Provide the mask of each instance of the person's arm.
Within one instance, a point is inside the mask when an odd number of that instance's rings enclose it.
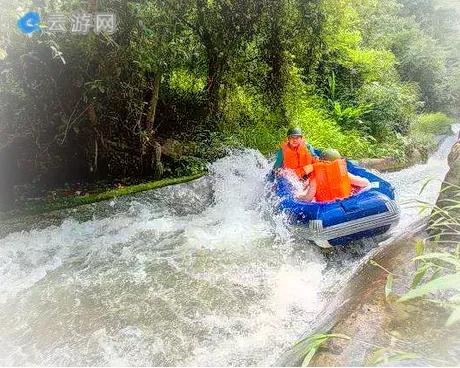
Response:
[[[305,142],[305,144],[311,155],[313,160],[313,163],[315,163],[319,161],[319,157],[317,156],[313,147],[309,144]]]
[[[283,167],[283,156],[282,151],[280,148],[275,154],[275,161],[271,174],[273,177],[281,174]]]
[[[306,165],[297,169],[295,169],[295,171],[298,176],[298,177],[302,177],[309,174],[313,171],[313,165],[311,164],[307,165]]]
[[[309,184],[307,188],[297,196],[296,195],[296,199],[302,201],[307,202],[311,202],[314,198],[316,194],[317,187],[317,183],[315,178],[312,178],[309,182]]]
[[[348,173],[350,180],[352,185],[359,187],[366,187],[370,185],[370,181],[368,179]]]
[[[283,167],[283,156],[282,151],[280,148],[275,154],[275,161],[274,165],[273,170],[279,169]]]

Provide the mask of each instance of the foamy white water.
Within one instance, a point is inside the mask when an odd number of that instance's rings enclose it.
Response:
[[[449,169],[446,158],[456,140],[460,125],[454,125],[455,135],[447,137],[442,143],[439,148],[428,160],[426,164],[419,164],[396,172],[383,174],[382,176],[394,185],[396,190],[397,201],[401,209],[401,219],[398,225],[394,230],[393,233],[397,234],[402,232],[416,221],[430,213],[430,210],[435,203],[437,199],[443,180]]]
[[[271,165],[261,154],[253,150],[236,151],[210,166],[210,177],[188,184],[163,188],[153,192],[122,198],[110,203],[87,207],[85,216],[74,214],[59,225],[11,234],[0,240],[0,365],[103,365],[163,366],[172,365],[226,366],[233,365],[261,366],[273,364],[282,352],[313,325],[325,302],[322,293],[344,280],[348,272],[359,263],[359,256],[332,265],[307,241],[293,238],[281,215],[270,215],[270,205],[264,185],[264,177]],[[446,171],[445,157],[454,140],[449,138],[439,152],[426,164],[384,176],[395,183],[401,203],[415,195],[429,174],[442,179]],[[400,231],[417,219],[417,211],[404,207]],[[435,200],[438,185],[426,189]]]

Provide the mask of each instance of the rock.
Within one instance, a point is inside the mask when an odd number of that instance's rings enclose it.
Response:
[[[163,155],[173,158],[178,158],[183,154],[184,148],[184,144],[177,140],[168,138],[161,142],[160,143],[161,147],[161,151]]]
[[[395,158],[387,157],[389,158],[370,158],[362,159],[358,161],[358,165],[369,169],[374,169],[380,171],[390,171],[399,169],[402,165],[400,161]]]
[[[460,156],[460,140],[458,140],[453,146],[448,156],[448,164],[450,168],[451,168]]]
[[[374,169],[382,172],[389,171],[394,171],[402,169],[419,163],[425,163],[428,159],[428,155],[438,149],[447,136],[445,135],[435,136],[436,143],[434,148],[432,149],[422,147],[416,148],[410,148],[410,151],[406,152],[406,160],[400,160],[396,158],[391,157],[379,158],[366,158],[359,160],[356,162],[358,165],[368,169]],[[460,131],[459,133],[459,140],[460,138]]]
[[[415,148],[416,149],[413,149],[411,154],[410,161],[412,163],[417,164],[415,163],[420,163],[424,161],[425,161],[421,152],[421,151]]]

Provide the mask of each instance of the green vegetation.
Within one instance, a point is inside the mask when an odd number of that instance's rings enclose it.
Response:
[[[337,338],[350,340],[349,336],[341,334],[323,334],[319,333],[310,335],[296,342],[293,348],[298,354],[302,358],[302,362],[301,366],[304,367],[308,366],[311,360],[314,356],[320,347],[327,341],[331,339]]]
[[[460,200],[454,198],[460,196],[460,187],[448,185],[447,189],[454,191],[453,198],[447,200],[447,204],[442,207],[436,206],[433,210],[429,230],[433,235],[427,238],[417,241],[415,245],[415,256],[413,260],[416,268],[412,275],[413,279],[409,290],[397,299],[397,302],[402,303],[416,299],[417,307],[422,303],[431,303],[439,308],[441,313],[446,312],[448,317],[445,321],[444,326],[440,325],[439,329],[446,329],[453,328],[460,323],[460,224],[458,216],[458,209],[460,205]],[[376,350],[367,365],[389,364],[393,362],[418,358],[418,354],[397,351],[389,347]],[[422,203],[422,211],[428,208],[427,203]],[[388,291],[388,282],[385,290],[386,296],[392,291]],[[401,277],[389,273],[389,276]],[[431,358],[425,358],[428,362]],[[417,318],[412,315],[412,319]]]
[[[394,349],[388,348],[381,348],[374,352],[374,354],[370,357],[366,363],[366,366],[370,367],[385,364],[387,365],[395,362],[414,359],[419,357],[416,353],[396,351]]]
[[[454,123],[454,119],[450,118],[442,113],[438,112],[433,114],[423,114],[419,116],[412,128],[414,132],[425,134],[435,134],[439,135],[448,133],[450,128],[450,124]]]
[[[147,181],[191,175],[203,171],[206,163],[224,155],[227,147],[251,147],[267,154],[273,153],[283,139],[288,125],[301,125],[311,143],[319,148],[334,147],[350,158],[392,156],[402,160],[415,149],[423,149],[434,144],[433,134],[443,133],[447,124],[460,115],[457,101],[460,97],[460,44],[458,16],[446,1],[428,0],[422,4],[409,0],[306,0],[219,1],[161,0],[120,2],[113,0],[68,2],[13,0],[5,4],[0,18],[0,171],[12,173],[0,179],[0,209],[14,206],[14,187],[30,183],[39,188],[55,188],[66,182],[107,180],[126,177]],[[117,17],[117,31],[112,35],[90,32],[86,35],[72,34],[68,23],[66,33],[53,32],[46,28],[47,15],[55,13],[69,15],[76,10],[114,12]],[[43,32],[26,36],[16,26],[17,19],[27,11],[38,11],[42,20]]]
[[[435,299],[428,299],[452,311],[446,322],[447,327],[454,325],[460,321],[460,219],[457,212],[460,207],[460,187],[452,184],[445,186],[443,190],[450,190],[452,197],[442,200],[442,207],[436,205],[433,210],[429,230],[432,235],[427,239],[420,241],[416,244],[414,262],[417,267],[410,290],[397,301],[402,302],[431,294]]]

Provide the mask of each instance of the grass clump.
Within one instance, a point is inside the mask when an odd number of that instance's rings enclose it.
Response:
[[[424,114],[420,115],[412,127],[412,130],[417,133],[424,134],[442,135],[449,133],[450,125],[455,121],[443,113],[439,112],[435,113]]]

